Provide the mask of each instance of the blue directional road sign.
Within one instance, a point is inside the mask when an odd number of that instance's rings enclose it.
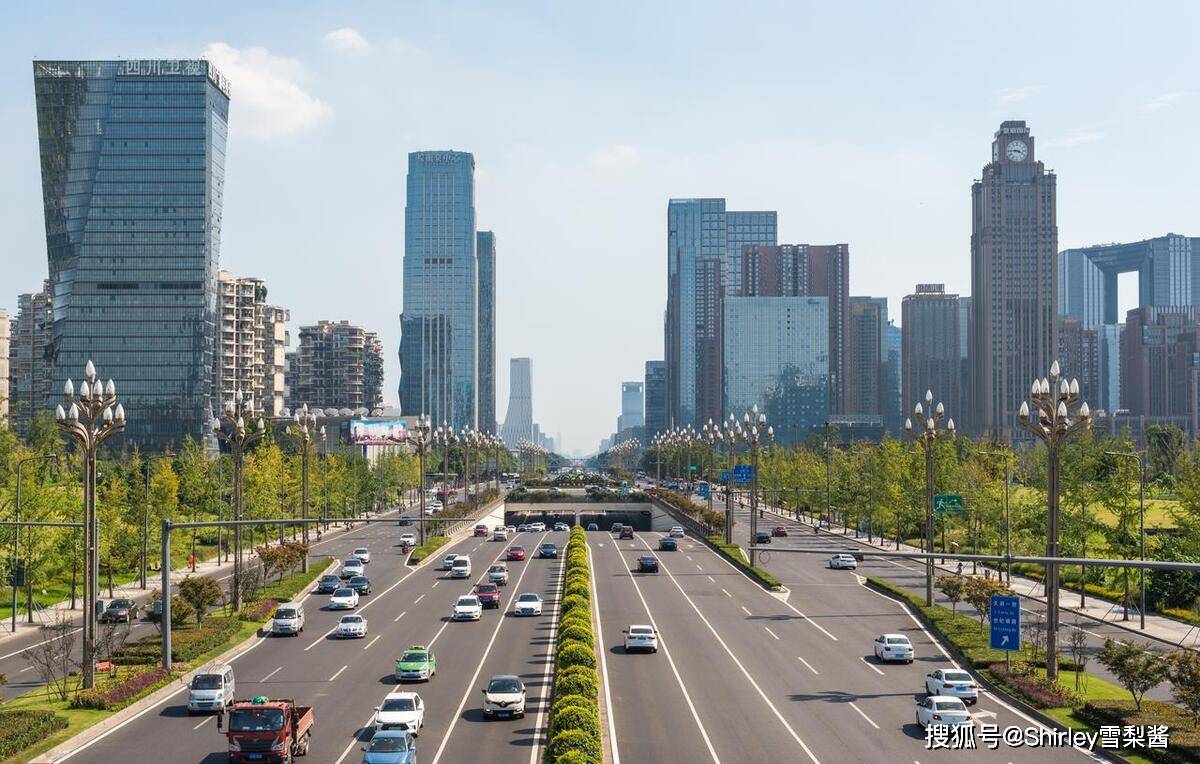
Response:
[[[720,480],[723,482],[727,482],[729,479],[729,471],[722,471],[720,474]]]
[[[753,465],[735,465],[733,469],[733,475],[735,483],[743,484],[752,482],[753,476]]]
[[[700,497],[704,498],[708,497],[710,493],[710,489],[708,483],[699,483],[698,488]]]
[[[1022,648],[1020,642],[1021,628],[1020,600],[1018,596],[992,595],[990,599],[990,648],[1011,651],[1018,651]]]

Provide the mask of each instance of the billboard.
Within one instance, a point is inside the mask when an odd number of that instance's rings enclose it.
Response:
[[[407,433],[406,426],[402,419],[357,419],[350,422],[350,441],[356,445],[387,445],[405,441]]]

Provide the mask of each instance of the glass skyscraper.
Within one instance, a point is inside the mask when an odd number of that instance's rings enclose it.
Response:
[[[495,358],[495,331],[496,241],[495,234],[490,231],[478,231],[477,236],[478,297],[478,386],[478,426],[482,431],[496,433]]]
[[[230,87],[211,63],[201,60],[129,60],[121,61],[34,61],[33,66],[50,282],[53,292],[53,334],[48,356],[53,359],[55,393],[67,378],[79,379],[89,358],[104,377],[113,379],[129,418],[124,438],[149,449],[179,442],[186,435],[205,439],[212,414],[217,281]]]
[[[400,349],[401,375],[399,394],[404,415],[428,414],[436,425],[445,422],[457,429],[477,426],[478,396],[478,276],[472,154],[452,151],[410,152],[407,179],[403,300]]]

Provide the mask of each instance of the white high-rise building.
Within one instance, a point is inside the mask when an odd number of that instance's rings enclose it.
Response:
[[[535,437],[532,409],[531,369],[532,361],[529,357],[510,358],[510,394],[507,412],[500,436],[510,448],[515,446],[521,441],[534,441]]]

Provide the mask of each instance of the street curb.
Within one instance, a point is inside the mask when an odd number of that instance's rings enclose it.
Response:
[[[164,701],[168,698],[186,688],[194,674],[211,665],[219,665],[246,650],[252,642],[269,638],[269,634],[263,635],[261,622],[259,629],[251,636],[217,656],[179,676],[174,680],[144,698],[117,712],[98,723],[82,730],[74,736],[56,746],[52,749],[29,760],[29,764],[54,764],[58,758],[74,751],[88,740],[99,736],[121,724],[140,713]],[[335,558],[323,572],[316,575],[314,580],[336,569],[338,562]]]
[[[677,514],[678,510],[655,496],[652,503],[686,526],[690,526],[694,537],[710,549],[713,553],[727,561],[769,593],[784,595],[785,599],[788,591],[781,583],[778,587],[770,585],[756,574],[749,566],[749,561],[745,559],[736,559],[710,542],[701,525],[687,515]],[[741,550],[744,557],[745,552]]]
[[[901,605],[908,613],[912,614],[937,641],[959,664],[972,667],[971,674],[992,694],[1002,698],[1006,702],[1047,727],[1058,730],[1070,729],[1057,720],[1046,715],[1023,700],[1012,695],[989,679],[980,671],[972,666],[971,662],[954,643],[945,639],[923,612],[910,606],[908,602],[891,591],[872,582],[869,577],[865,577],[862,585],[889,598]],[[1107,749],[1090,751],[1093,755],[1118,764],[1132,764],[1129,760]]]

